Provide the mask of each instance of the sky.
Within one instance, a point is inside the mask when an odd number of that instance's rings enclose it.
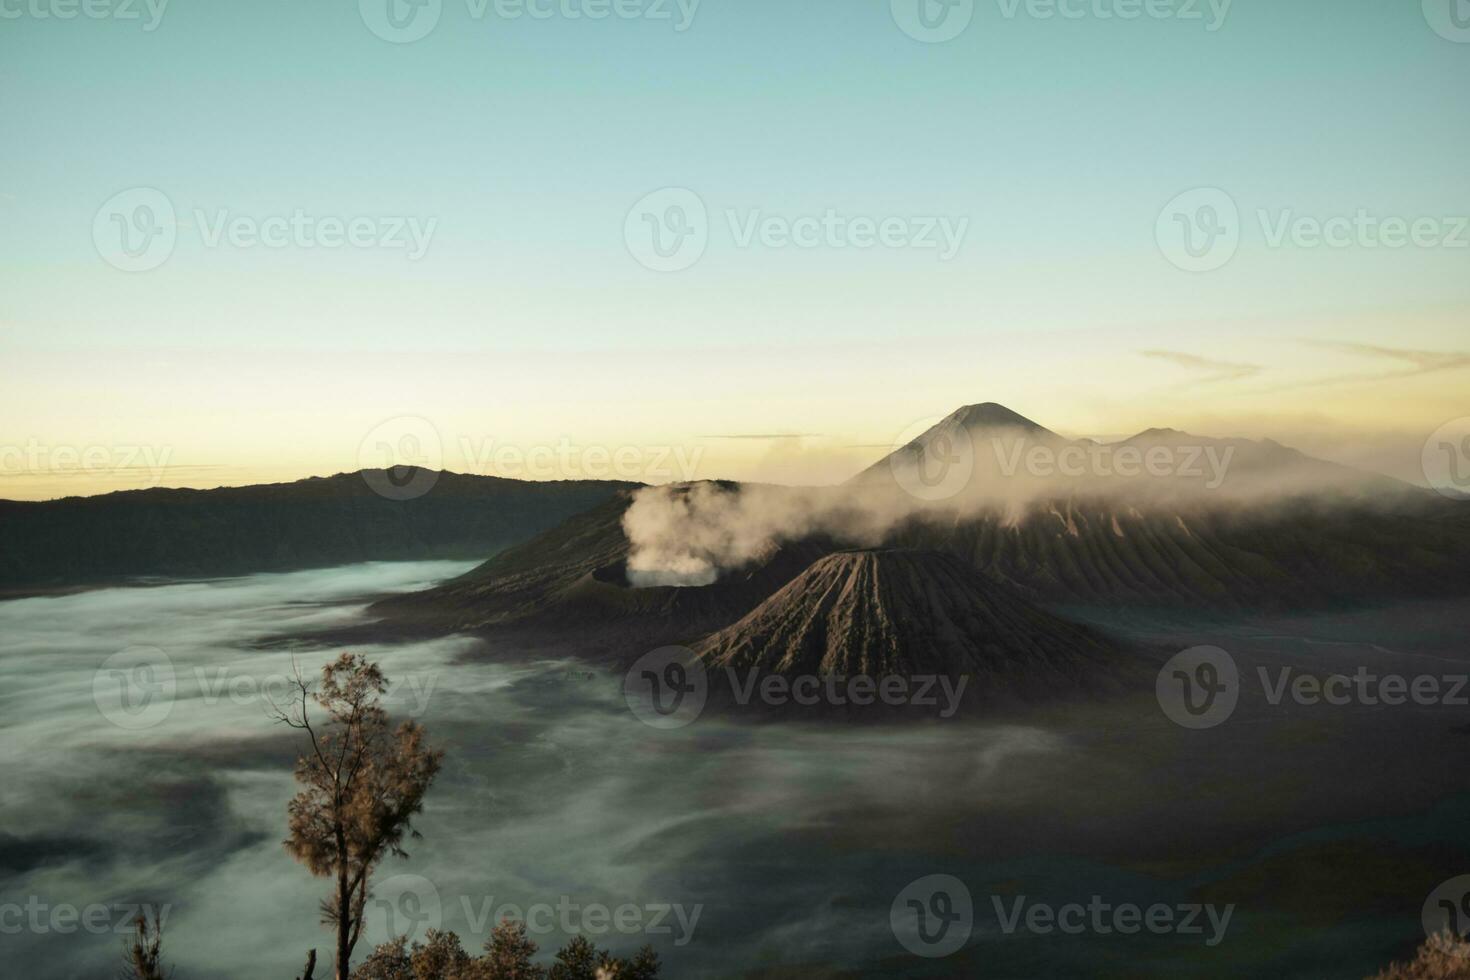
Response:
[[[1470,14],[1461,0],[1387,4],[1358,0],[903,0],[857,3],[828,0],[447,0],[248,4],[208,0],[0,0],[0,498],[37,499],[149,485],[208,486],[282,480],[404,461],[524,477],[730,478],[815,483],[844,479],[921,425],[963,404],[996,400],[1064,434],[1115,438],[1156,424],[1212,435],[1264,437],[1423,483],[1421,452],[1437,431],[1470,415],[1470,175]]]

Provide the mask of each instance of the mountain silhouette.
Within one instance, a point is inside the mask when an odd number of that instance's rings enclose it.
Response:
[[[208,577],[331,566],[368,561],[479,558],[534,535],[600,503],[633,484],[596,481],[534,482],[404,468],[401,472],[365,471],[277,484],[203,490],[158,488],[40,502],[0,501],[0,592],[16,594],[124,581],[139,577]],[[409,499],[389,499],[373,487],[404,486],[424,473],[426,491]]]

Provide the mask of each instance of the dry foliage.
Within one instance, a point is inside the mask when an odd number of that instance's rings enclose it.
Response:
[[[1430,938],[1420,947],[1415,958],[1405,963],[1393,965],[1370,980],[1470,980],[1470,943],[1446,931]]]

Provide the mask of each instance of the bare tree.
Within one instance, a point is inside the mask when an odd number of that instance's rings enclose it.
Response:
[[[165,980],[167,975],[162,967],[161,952],[161,921],[156,917],[151,921],[145,911],[134,919],[135,934],[132,940],[124,945],[125,966],[121,976],[122,980]]]
[[[344,653],[323,668],[320,687],[316,692],[297,670],[292,705],[275,707],[277,719],[308,734],[311,748],[298,759],[295,776],[302,788],[289,804],[289,837],[284,843],[289,853],[317,876],[334,879],[333,891],[321,904],[324,922],[336,927],[335,979],[349,980],[351,955],[361,935],[371,876],[382,859],[390,854],[406,858],[402,840],[421,836],[411,827],[411,819],[422,810],[423,797],[441,767],[443,752],[427,747],[424,728],[409,720],[392,729],[381,701],[388,685],[379,667],[358,654]],[[309,710],[312,701],[325,713],[325,719],[313,723]]]

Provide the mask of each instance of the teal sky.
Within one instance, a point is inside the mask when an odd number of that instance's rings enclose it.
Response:
[[[947,43],[920,43],[899,29],[886,2],[703,0],[686,31],[673,20],[473,18],[465,0],[445,0],[436,28],[416,43],[390,44],[368,30],[356,3],[172,0],[154,31],[143,20],[37,18],[32,9],[57,0],[0,0],[0,71],[0,358],[6,364],[5,439],[84,440],[85,392],[114,393],[118,410],[233,392],[230,431],[195,441],[161,407],[135,413],[140,436],[180,445],[191,462],[259,466],[283,418],[326,443],[360,431],[359,421],[420,406],[374,404],[398,354],[441,355],[446,374],[472,362],[544,375],[507,382],[520,401],[497,404],[497,432],[551,415],[556,432],[578,432],[580,397],[624,398],[636,438],[676,438],[694,431],[827,430],[857,412],[852,439],[880,438],[924,411],[991,397],[1056,405],[1056,428],[1109,427],[1149,413],[1136,397],[1187,380],[1176,367],[1135,358],[1146,347],[1263,364],[1289,381],[1310,376],[1321,353],[1287,343],[1304,337],[1438,352],[1463,349],[1470,298],[1470,248],[1268,248],[1255,209],[1325,217],[1362,210],[1404,217],[1470,215],[1470,45],[1441,38],[1417,3],[1235,0],[1216,31],[1207,3],[1201,20],[1007,17],[1000,1],[977,2],[968,29]],[[969,231],[951,261],[925,250],[736,247],[724,212],[806,216],[831,208],[846,215],[966,217]],[[426,255],[411,262],[401,250],[204,247],[193,209],[242,215],[412,216],[437,222]],[[1240,251],[1216,272],[1184,273],[1161,255],[1154,222],[1169,199],[1196,186],[1226,189],[1243,215]],[[710,210],[709,247],[692,269],[653,273],[629,256],[623,218],[642,195],[670,185],[694,190]],[[161,189],[181,219],[173,255],[151,272],[123,273],[98,257],[92,219],[107,199],[133,186]],[[813,375],[762,410],[729,395],[696,411],[686,430],[647,422],[676,412],[696,358],[731,347],[729,392],[758,389],[778,358],[872,363]],[[1448,388],[1374,391],[1408,428],[1444,418]],[[334,403],[314,405],[310,379],[358,355],[377,359],[360,392],[333,378]],[[451,397],[420,376],[428,410],[473,415],[477,391],[469,384]],[[1090,367],[1114,359],[1136,371],[1110,395]],[[881,365],[915,382],[878,393],[866,382]],[[1312,397],[1329,417],[1331,399],[1361,405],[1364,393],[1326,387]],[[1255,416],[1212,387],[1207,414]],[[1026,361],[1002,371],[985,352],[1003,349]],[[240,373],[220,379],[221,357]]]

